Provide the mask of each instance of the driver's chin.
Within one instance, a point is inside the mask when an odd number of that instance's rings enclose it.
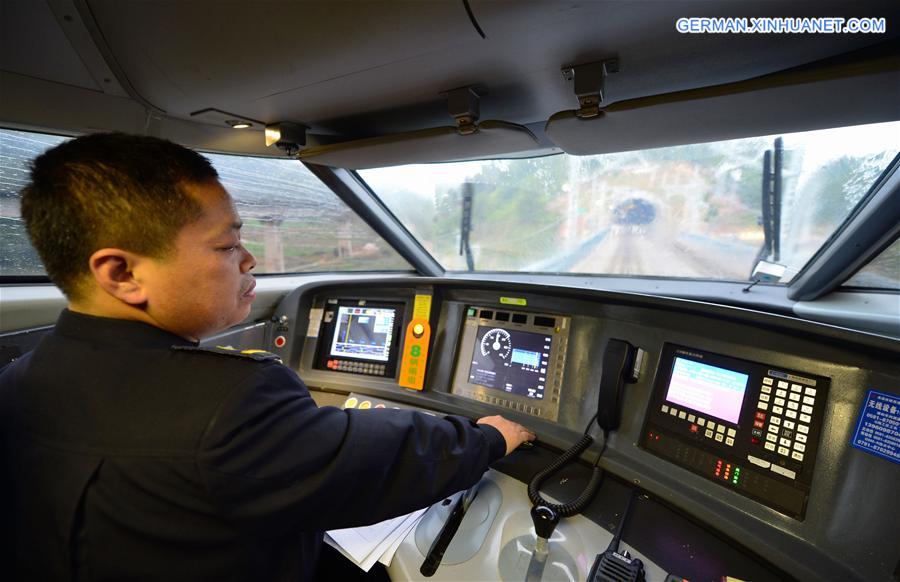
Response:
[[[245,298],[243,298],[233,312],[232,320],[228,327],[241,323],[250,315],[252,301]]]

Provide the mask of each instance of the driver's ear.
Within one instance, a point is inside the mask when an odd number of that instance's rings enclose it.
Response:
[[[93,253],[89,260],[90,269],[98,286],[114,297],[132,306],[139,306],[147,303],[147,290],[141,280],[135,276],[135,270],[145,258],[130,252],[115,248],[104,248]]]

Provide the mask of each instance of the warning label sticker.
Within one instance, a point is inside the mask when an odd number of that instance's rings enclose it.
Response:
[[[852,440],[851,445],[857,448],[900,464],[900,396],[870,390],[860,413],[859,420]]]

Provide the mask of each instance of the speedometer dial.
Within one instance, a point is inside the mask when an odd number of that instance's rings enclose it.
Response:
[[[491,357],[492,359],[507,360],[511,351],[511,342],[510,335],[505,329],[495,328],[487,332],[483,337],[481,341],[480,346],[482,356]]]

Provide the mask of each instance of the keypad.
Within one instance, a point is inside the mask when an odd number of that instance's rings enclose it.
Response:
[[[802,463],[807,453],[809,426],[817,404],[815,387],[781,380],[775,381],[771,378],[765,377],[762,381],[753,430],[758,430],[760,435],[765,434],[765,439],[762,443],[764,449],[778,456]],[[792,475],[793,471],[783,471],[779,473],[788,476]]]
[[[328,360],[326,363],[327,367],[337,371],[380,376],[386,375],[386,367],[382,364],[378,364],[362,362],[355,362],[343,360]]]
[[[544,415],[542,407],[532,406],[527,403],[518,402],[497,397],[490,394],[484,394],[480,392],[474,392],[469,395],[478,401],[524,413],[539,417]]]
[[[692,433],[726,445],[730,447],[734,446],[737,435],[737,429],[716,422],[667,404],[662,404],[660,409],[663,414],[667,414],[676,418],[685,420],[690,424]]]

